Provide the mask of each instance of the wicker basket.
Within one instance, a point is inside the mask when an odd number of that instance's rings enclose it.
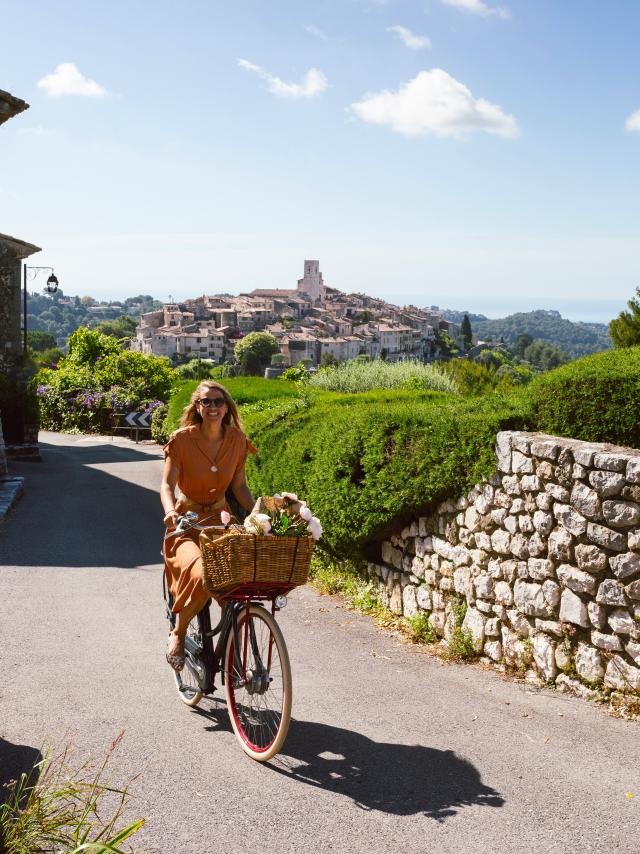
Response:
[[[311,536],[293,537],[266,535],[257,536],[246,532],[242,526],[232,526],[222,536],[204,531],[199,535],[204,568],[204,588],[217,596],[241,585],[256,583],[289,588],[306,583],[308,576],[311,558],[315,543]]]

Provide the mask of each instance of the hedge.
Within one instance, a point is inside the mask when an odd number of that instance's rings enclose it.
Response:
[[[378,557],[379,543],[391,533],[446,498],[456,497],[495,470],[494,439],[500,429],[516,429],[523,426],[522,410],[516,399],[493,396],[481,403],[442,393],[394,394],[389,392],[304,399],[276,405],[270,419],[265,412],[247,414],[246,429],[260,452],[248,462],[248,480],[255,495],[291,490],[303,497],[324,524],[323,548],[337,558]]]
[[[539,377],[528,387],[530,412],[534,428],[541,431],[588,441],[605,442],[640,448],[640,346],[591,355],[564,365]]]

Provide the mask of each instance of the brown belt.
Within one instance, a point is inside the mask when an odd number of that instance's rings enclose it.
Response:
[[[186,496],[182,495],[176,500],[175,508],[178,512],[191,511],[199,513],[197,514],[208,513],[224,509],[226,505],[226,500],[222,498],[211,504],[202,504],[191,499]]]

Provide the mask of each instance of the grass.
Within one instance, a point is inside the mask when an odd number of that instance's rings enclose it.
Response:
[[[8,799],[0,807],[0,851],[4,854],[78,854],[91,851],[97,854],[123,854],[132,850],[127,843],[126,849],[121,846],[143,826],[144,818],[124,825],[122,815],[129,798],[128,786],[117,786],[113,784],[108,768],[110,760],[124,733],[120,733],[98,763],[88,760],[77,765],[72,764],[70,746],[65,747],[54,756],[51,744],[46,744],[41,751],[42,757],[29,774],[23,773],[19,779],[8,786]]]
[[[455,626],[452,634],[443,653],[444,657],[451,660],[465,660],[478,657],[471,634],[469,631],[462,628],[467,609],[467,605],[466,600],[460,597],[454,597],[451,601],[451,612],[454,616]]]
[[[351,361],[318,371],[311,377],[309,385],[313,388],[345,393],[357,393],[381,389],[407,388],[411,389],[456,392],[456,385],[441,369],[433,365],[426,365],[416,360],[391,363],[377,359],[370,362]]]
[[[437,640],[433,626],[429,620],[429,616],[425,611],[420,611],[405,620],[409,636],[414,643],[434,644]]]

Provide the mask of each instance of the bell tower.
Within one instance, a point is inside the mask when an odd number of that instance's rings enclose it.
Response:
[[[298,292],[306,294],[313,302],[319,302],[323,300],[325,295],[325,289],[322,274],[319,269],[319,260],[304,260],[304,275],[302,279],[298,280],[297,285]]]

